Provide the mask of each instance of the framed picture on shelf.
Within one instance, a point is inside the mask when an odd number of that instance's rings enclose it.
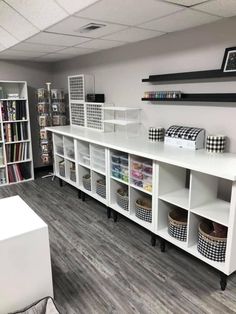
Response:
[[[228,47],[230,48],[226,48],[225,51],[223,60],[221,69],[222,69],[223,72],[236,72],[236,47]]]

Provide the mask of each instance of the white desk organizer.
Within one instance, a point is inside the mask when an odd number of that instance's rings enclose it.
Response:
[[[204,148],[205,132],[205,130],[201,128],[189,127],[179,126],[173,125],[167,129],[165,136],[165,144],[176,146],[182,148],[187,148],[193,150],[201,149]]]

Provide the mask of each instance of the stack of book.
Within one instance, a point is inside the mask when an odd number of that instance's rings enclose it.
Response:
[[[19,164],[9,165],[8,168],[8,173],[9,183],[17,182],[29,179],[31,176],[28,164],[22,163],[23,164]]]
[[[28,143],[19,143],[15,144],[12,144],[6,145],[6,154],[7,162],[13,162],[26,160],[29,158],[29,154]]]
[[[7,100],[1,102],[2,118],[3,121],[7,121],[26,120],[27,118],[26,105],[26,101],[24,100]]]
[[[4,130],[5,138],[6,142],[17,141],[28,140],[28,136],[27,123],[25,122],[20,122],[18,123],[5,123],[4,126]]]

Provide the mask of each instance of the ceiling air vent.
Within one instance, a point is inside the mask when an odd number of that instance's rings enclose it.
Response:
[[[91,23],[88,24],[77,30],[78,32],[82,33],[86,33],[102,28],[106,26],[105,24]]]

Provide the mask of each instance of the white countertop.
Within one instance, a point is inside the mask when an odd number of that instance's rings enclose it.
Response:
[[[106,133],[72,126],[67,126],[49,127],[45,129],[62,135],[69,136],[113,149],[123,151],[132,154],[171,164],[193,170],[235,181],[236,179],[236,154],[228,153],[207,153],[204,149],[195,151],[166,145],[162,142],[156,143],[149,143],[146,136],[145,138],[139,137],[129,137],[116,133]]]
[[[15,237],[47,226],[41,218],[18,196],[8,197],[9,198],[0,199],[0,241]]]

